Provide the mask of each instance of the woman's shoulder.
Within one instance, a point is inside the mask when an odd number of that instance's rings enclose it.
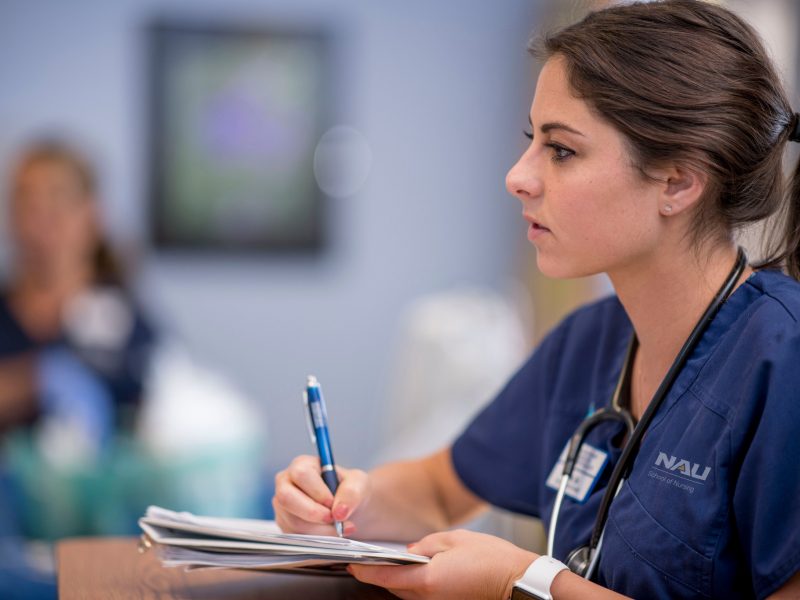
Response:
[[[800,282],[777,270],[768,269],[755,272],[746,283],[761,295],[757,300],[758,310],[753,316],[760,319],[778,320],[787,324],[800,323]]]
[[[776,270],[756,271],[747,281],[735,315],[730,323],[720,346],[739,353],[746,347],[750,362],[768,360],[775,356],[784,354],[791,338],[800,336],[800,282]]]
[[[714,406],[719,413],[730,418],[734,414],[747,414],[755,406],[760,406],[767,397],[780,390],[777,398],[782,402],[795,400],[796,392],[787,393],[790,388],[800,388],[800,317],[800,283],[777,270],[758,271],[748,279],[741,294],[731,300],[731,310],[720,314],[718,341],[712,340],[709,356],[692,387],[695,393],[708,404]]]

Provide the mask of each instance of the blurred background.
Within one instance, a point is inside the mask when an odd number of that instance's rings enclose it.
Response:
[[[84,0],[77,2],[2,0],[0,4],[0,227],[0,422],[4,440],[0,531],[8,541],[8,581],[21,576],[48,594],[48,547],[35,544],[68,535],[135,533],[135,520],[148,504],[215,514],[269,517],[272,477],[297,454],[312,453],[300,397],[307,374],[318,376],[327,398],[335,456],[340,464],[367,468],[383,460],[421,455],[446,444],[493,395],[546,331],[576,305],[611,290],[604,279],[555,282],[538,277],[517,202],[505,193],[504,175],[521,152],[537,66],[524,49],[531,34],[573,21],[601,1],[505,0],[501,6],[485,2],[377,2],[304,0]],[[729,1],[760,29],[794,91],[798,7],[789,0]],[[481,526],[520,540],[519,525],[491,518]],[[102,248],[113,258],[113,278],[98,257]]]

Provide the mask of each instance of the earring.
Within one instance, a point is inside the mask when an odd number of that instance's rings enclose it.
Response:
[[[662,213],[667,214],[667,215],[672,213],[673,208],[671,204],[665,204],[662,209]]]

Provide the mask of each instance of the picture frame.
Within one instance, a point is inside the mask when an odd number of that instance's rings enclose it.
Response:
[[[323,195],[314,178],[314,151],[327,123],[328,36],[323,32],[224,27],[161,21],[148,27],[150,59],[149,173],[150,185],[150,224],[152,241],[157,249],[235,252],[317,252],[323,245]]]

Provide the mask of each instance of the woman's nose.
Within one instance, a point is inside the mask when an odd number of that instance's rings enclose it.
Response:
[[[541,195],[543,188],[541,177],[535,165],[535,160],[529,148],[511,168],[507,174],[506,179],[506,188],[509,193],[517,198],[521,201],[528,199],[536,198]]]

